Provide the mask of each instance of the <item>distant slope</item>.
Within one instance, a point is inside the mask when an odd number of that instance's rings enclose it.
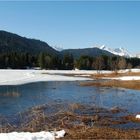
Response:
[[[52,46],[52,48],[59,52],[63,50],[63,48],[61,47],[56,46]]]
[[[98,48],[102,50],[105,50],[115,55],[126,57],[128,58],[133,57],[135,57],[130,53],[129,53],[127,49],[121,47],[119,48],[114,49],[106,47],[104,44],[103,46],[99,47]]]
[[[68,49],[61,51],[61,55],[64,55],[68,53],[72,54],[74,57],[74,58],[78,58],[83,55],[88,55],[89,56],[96,57],[102,55],[112,56],[115,55],[105,50],[102,50],[98,48],[85,48],[83,49]]]
[[[109,48],[104,46],[98,47],[89,48],[77,49],[69,49],[61,50],[63,49],[55,46],[54,48],[50,46],[45,42],[35,39],[31,39],[24,37],[20,36],[16,34],[5,31],[0,30],[0,53],[14,52],[21,53],[19,52],[33,54],[38,54],[41,52],[45,52],[51,55],[62,55],[62,56],[68,53],[72,54],[75,57],[73,58],[78,58],[83,55],[91,56],[94,57],[102,55],[106,55],[111,56],[115,55],[128,57],[132,57],[132,56],[127,50],[122,48],[114,49]]]
[[[23,37],[19,36],[19,35],[4,31],[0,31],[0,53],[9,52],[23,52],[33,54],[39,54],[41,52],[47,52],[49,54],[58,54],[58,51],[57,51],[51,47],[46,43],[42,41],[34,39],[30,39]]]

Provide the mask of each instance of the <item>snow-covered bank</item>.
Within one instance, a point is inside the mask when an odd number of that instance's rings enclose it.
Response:
[[[0,140],[55,140],[55,138],[60,138],[64,137],[65,133],[65,131],[63,130],[55,132],[44,132],[46,131],[32,133],[28,132],[23,132],[17,133],[19,132],[4,133],[0,133]]]
[[[1,69],[0,72],[0,85],[17,85],[29,83],[35,82],[52,81],[73,81],[92,80],[92,79],[88,77],[93,74],[95,74],[98,72],[95,70],[21,70]],[[129,76],[125,77],[116,77],[116,79],[125,80],[140,80],[140,76]],[[100,71],[100,73],[107,74],[112,73],[112,71]],[[127,70],[123,70],[117,71],[120,73],[124,73],[129,71],[128,68]],[[131,72],[140,72],[140,69],[132,69]],[[111,79],[110,77],[109,79]],[[71,76],[68,76],[69,75]]]
[[[111,78],[107,78],[110,79],[119,80],[126,81],[139,80],[140,80],[140,76],[121,76],[123,77]]]
[[[29,83],[35,82],[50,81],[70,81],[91,80],[90,78],[81,77],[79,76],[80,77],[68,76],[62,74],[69,74],[73,72],[71,71],[65,71],[53,70],[55,71],[51,70],[6,70],[2,69],[4,70],[0,70],[0,85],[17,85]],[[83,73],[83,72],[84,71],[80,72]],[[86,71],[85,72],[86,74]]]
[[[127,81],[136,80],[140,80],[140,76],[121,76],[121,77],[107,78],[104,79],[111,79],[118,80]],[[128,69],[124,69],[126,70],[119,70],[118,73],[128,73],[130,70]],[[136,73],[140,73],[140,69],[132,69],[131,68],[131,72]]]
[[[140,69],[130,69],[132,70],[128,69],[124,69],[126,70],[119,70],[118,73],[126,73],[131,71],[132,72],[136,72],[134,73],[140,72]]]

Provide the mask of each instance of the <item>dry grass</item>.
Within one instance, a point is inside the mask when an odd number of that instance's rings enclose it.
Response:
[[[113,120],[110,116],[110,118],[107,116],[101,116],[96,113],[96,115],[77,115],[76,113],[72,112],[63,112],[59,111],[61,112],[56,113],[52,116],[46,116],[39,114],[40,117],[38,117],[30,122],[26,126],[22,126],[22,131],[31,131],[31,132],[44,130],[48,131],[53,130],[57,130],[64,129],[66,132],[66,136],[63,138],[61,139],[75,139],[77,140],[82,139],[80,140],[89,139],[136,139],[140,138],[140,131],[138,130],[126,130],[115,128],[110,128],[109,126],[113,124],[115,125],[120,124],[126,123],[125,119],[123,118],[124,121],[118,120]],[[71,105],[73,111],[79,109],[85,109],[84,107],[76,104],[77,105]],[[100,109],[95,109],[97,113],[98,112],[101,113],[105,111],[106,110]],[[92,123],[90,122],[93,122],[93,125],[88,125]]]
[[[80,140],[97,139],[140,139],[140,131],[136,130],[125,130],[112,128],[106,127],[97,127],[87,128],[81,127],[80,129],[78,128],[74,128],[71,130],[67,130],[67,135],[63,138],[61,139],[73,139]]]
[[[123,81],[117,80],[108,80],[106,81],[102,81],[86,83],[81,83],[82,86],[90,86],[105,87],[116,87],[125,88],[129,89],[140,90],[140,81],[138,80]]]
[[[118,87],[130,89],[140,90],[140,80],[130,80],[126,81],[128,80],[123,81],[119,80],[109,80],[107,81],[101,82],[85,83],[81,83],[81,85],[86,86],[96,86],[101,87],[99,86],[104,87]],[[92,78],[97,80],[105,78],[114,78],[126,76],[140,76],[140,72],[127,72],[123,73],[113,72],[111,73],[106,74],[104,73],[99,73],[91,74],[90,78]],[[75,74],[67,74],[67,76],[75,76]],[[79,76],[81,75],[80,73]]]
[[[116,128],[111,128],[110,126],[115,125],[126,124],[127,122],[134,121],[128,116],[123,117],[117,118],[119,117],[115,118],[113,117],[114,113],[120,113],[122,110],[119,108],[112,108],[108,110],[103,108],[98,108],[96,107],[77,104],[72,104],[68,106],[68,110],[66,111],[61,110],[61,108],[59,108],[59,105],[54,105],[55,108],[57,106],[60,110],[51,115],[47,114],[45,114],[45,110],[49,107],[45,105],[33,108],[27,112],[26,111],[25,115],[31,117],[26,123],[26,121],[22,122],[20,126],[16,127],[8,124],[4,127],[1,127],[1,132],[20,131],[27,131],[31,132],[42,131],[47,131],[64,129],[66,131],[66,135],[63,139],[82,139],[80,140],[89,139],[136,139],[140,138],[140,131],[136,130],[124,130]],[[77,113],[78,110],[81,114]],[[23,116],[24,117],[24,113]]]
[[[123,116],[122,118],[127,121],[136,123],[140,123],[140,119],[138,117],[137,119],[135,115],[129,115],[127,116]]]
[[[123,73],[113,72],[112,73],[108,73],[104,74],[106,73],[101,73],[93,74],[92,73],[91,78],[97,79],[104,78],[112,78],[124,76],[140,76],[140,72],[127,72]]]

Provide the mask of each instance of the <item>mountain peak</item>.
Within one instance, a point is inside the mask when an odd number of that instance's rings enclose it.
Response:
[[[114,49],[107,47],[104,45],[101,46],[96,48],[102,49],[100,50],[105,50],[113,54],[120,56],[129,57],[127,58],[132,57],[133,57],[133,55],[127,51],[128,50],[123,47],[116,48]]]
[[[98,48],[102,49],[106,49],[106,47],[107,46],[103,45]]]

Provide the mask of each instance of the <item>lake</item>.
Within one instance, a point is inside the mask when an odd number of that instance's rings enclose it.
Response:
[[[117,107],[122,108],[128,110],[128,112],[133,113],[139,112],[140,102],[140,92],[135,90],[124,89],[116,88],[108,88],[84,86],[80,86],[80,82],[76,81],[74,82],[44,82],[32,83],[23,85],[13,86],[0,86],[0,115],[5,116],[11,116],[20,112],[26,111],[28,108],[39,105],[53,103],[61,102],[62,103],[75,103],[86,104],[107,108]]]

